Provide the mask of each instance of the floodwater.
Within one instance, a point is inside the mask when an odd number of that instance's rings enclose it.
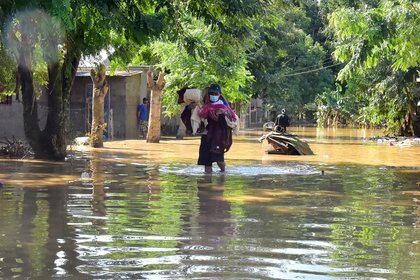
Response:
[[[266,144],[256,142],[261,133],[249,131],[236,138],[232,150],[227,154],[228,172],[224,174],[203,175],[201,168],[195,166],[199,141],[195,138],[181,141],[166,139],[159,144],[147,144],[142,141],[115,141],[94,152],[87,148],[74,147],[66,163],[57,163],[31,160],[19,161],[0,159],[0,180],[5,185],[0,190],[0,279],[20,278],[115,279],[392,279],[420,279],[420,147],[400,147],[376,144],[365,140],[381,132],[369,130],[294,128],[295,132],[308,141],[316,156],[300,156],[265,155]]]

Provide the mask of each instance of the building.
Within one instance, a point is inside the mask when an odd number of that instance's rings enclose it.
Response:
[[[107,125],[107,135],[109,138],[126,139],[133,139],[138,137],[137,120],[137,106],[142,99],[150,94],[147,89],[147,73],[149,66],[137,67],[130,68],[126,71],[118,71],[114,73],[107,73],[107,78],[110,89],[105,101],[105,113]],[[72,89],[70,108],[70,133],[72,137],[87,135],[90,131],[91,115],[91,100],[93,87],[89,72],[91,68],[79,68]],[[21,102],[8,97],[8,99],[0,103],[0,138],[14,136],[18,138],[24,138],[23,106]],[[47,105],[45,95],[41,95],[38,104],[38,108],[41,128],[45,124],[47,109]]]
[[[240,115],[241,121],[241,128],[262,128],[263,124],[269,120],[268,112],[264,109],[263,104],[263,100],[258,98],[252,98],[247,108],[247,110]]]
[[[107,134],[109,138],[126,139],[133,139],[138,137],[137,119],[136,115],[138,105],[144,97],[148,97],[149,93],[147,89],[147,75],[148,67],[131,68],[126,71],[118,71],[106,77],[110,88],[105,100],[105,120],[107,124]],[[91,108],[93,85],[90,76],[90,68],[79,68],[72,89],[70,112],[71,119],[70,130],[79,135],[85,135],[89,133],[91,121]]]

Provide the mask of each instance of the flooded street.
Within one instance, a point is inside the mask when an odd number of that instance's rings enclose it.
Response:
[[[59,163],[30,160],[25,161],[0,159],[0,180],[5,184],[0,190],[0,279],[66,277],[70,279],[363,279],[420,279],[420,146],[402,147],[375,144],[367,140],[371,136],[380,135],[380,131],[347,129],[293,128],[294,132],[309,142],[315,156],[286,156],[265,154],[266,145],[256,141],[262,134],[251,130],[237,137],[231,150],[227,154],[227,174],[204,175],[201,168],[195,165],[198,154],[199,138],[181,140],[165,139],[159,144],[147,144],[143,141],[116,141],[105,144],[105,148],[92,152],[88,147],[73,147],[68,161]]]

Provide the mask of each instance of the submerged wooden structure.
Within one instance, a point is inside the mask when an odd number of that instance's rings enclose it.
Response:
[[[307,143],[299,139],[294,135],[286,133],[283,133],[272,131],[262,137],[258,140],[261,142],[265,140],[273,147],[273,150],[266,151],[270,154],[296,155],[315,155]]]

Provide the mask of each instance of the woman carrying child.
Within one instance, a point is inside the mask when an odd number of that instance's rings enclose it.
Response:
[[[232,128],[227,124],[230,122],[234,122],[238,119],[235,113],[221,95],[221,89],[219,85],[215,84],[211,84],[208,89],[207,93],[204,97],[204,105],[198,112],[199,117],[207,121],[207,124],[202,134],[199,154],[198,165],[205,165],[205,173],[212,173],[212,163],[216,162],[219,167],[221,172],[225,171],[226,166],[224,158],[224,154],[229,150],[232,144]]]

